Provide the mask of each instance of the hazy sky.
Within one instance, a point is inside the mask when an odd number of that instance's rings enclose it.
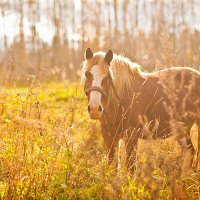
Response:
[[[19,24],[20,16],[18,12],[16,12],[6,9],[4,17],[0,14],[0,49],[2,49],[3,45],[3,36],[6,35],[8,39],[8,44],[10,44],[15,36],[19,35]],[[55,31],[52,22],[51,16],[47,15],[49,14],[43,11],[45,10],[47,6],[51,9],[53,4],[53,0],[41,0],[40,9],[40,18],[36,24],[36,28],[40,39],[46,42],[50,42],[51,41]],[[27,6],[25,5],[24,9],[25,13],[23,23],[24,21],[24,30],[25,36],[31,36],[30,25],[27,12],[29,11]],[[73,33],[70,25],[68,25],[67,29],[68,39],[79,40],[80,37],[78,31],[77,31]],[[75,9],[77,13],[77,23],[76,21],[77,25],[80,17],[80,13],[81,7],[80,0],[76,0]],[[148,23],[148,21],[143,22],[144,18],[143,17],[139,17],[140,22],[139,25],[145,29],[151,28],[151,23]],[[200,30],[200,16],[196,21],[195,28]],[[200,5],[196,4],[198,5],[195,9],[196,13],[199,13],[200,7]],[[131,24],[133,19],[129,18],[128,19],[129,24],[130,28],[133,25]],[[186,19],[187,17],[190,21],[190,13],[188,12],[189,13],[185,13]],[[139,5],[139,12],[143,13],[142,12],[142,6]],[[148,12],[153,12],[149,6]],[[0,0],[1,3],[6,2],[5,0]],[[132,12],[131,7],[130,7],[128,12]],[[153,0],[148,0],[146,1],[150,2]],[[120,17],[120,11],[119,13],[119,19]],[[169,18],[170,20],[170,16],[166,16]],[[119,21],[119,25],[123,25],[120,23]],[[143,1],[138,1],[141,2]],[[92,16],[95,17],[97,16]]]
[[[5,11],[5,15],[4,16],[0,15],[0,50],[3,47],[4,35],[6,35],[8,40],[8,44],[12,43],[12,42],[14,38],[15,37],[19,35],[19,27],[20,17],[19,13],[11,10],[6,9]],[[48,3],[48,7],[52,7],[53,5],[53,1],[51,0],[42,0],[40,6],[40,18],[38,22],[36,24],[36,28],[39,35],[39,38],[45,42],[49,42],[52,40],[55,30],[51,20],[51,16],[48,16],[47,13],[43,12],[47,5]],[[26,12],[28,12],[28,8],[27,10],[25,5],[25,16],[23,20],[24,26],[24,33],[26,37],[27,37],[31,36],[30,23],[28,18],[27,17]],[[68,27],[68,38],[71,39],[78,40],[80,36],[76,33],[72,33],[72,31],[70,27]],[[76,0],[75,9],[77,12],[80,11],[81,7],[80,0]],[[8,1],[5,0],[0,0],[0,3],[4,3]],[[0,8],[0,14],[1,12],[1,6]]]

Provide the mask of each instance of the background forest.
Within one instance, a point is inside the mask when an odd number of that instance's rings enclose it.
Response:
[[[111,49],[116,53],[120,53],[141,64],[144,71],[151,71],[157,68],[175,66],[190,66],[198,68],[200,64],[200,0],[194,0],[118,0],[46,0],[42,1],[36,0],[2,0],[0,3],[0,66],[0,75],[3,83],[9,82],[13,80],[20,82],[36,79],[45,80],[53,79],[60,80],[77,80],[80,73],[80,65],[84,58],[84,51],[87,47],[91,47],[94,51]]]

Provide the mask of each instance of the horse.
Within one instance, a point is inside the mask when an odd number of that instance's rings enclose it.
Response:
[[[110,164],[113,160],[120,138],[124,138],[126,153],[126,165],[128,169],[135,169],[135,162],[138,139],[158,139],[167,138],[174,135],[181,147],[183,153],[188,152],[191,158],[186,165],[192,166],[195,150],[190,137],[190,130],[195,122],[198,126],[198,149],[200,149],[200,72],[194,69],[186,67],[175,67],[149,73],[142,71],[140,65],[132,62],[127,58],[121,55],[113,54],[112,49],[106,52],[99,52],[93,53],[91,49],[87,48],[85,54],[85,59],[82,64],[82,77],[85,81],[84,88],[85,93],[88,99],[88,105],[87,109],[91,119],[100,121],[101,130],[104,141],[108,149],[108,163]],[[198,158],[200,157],[198,152]]]

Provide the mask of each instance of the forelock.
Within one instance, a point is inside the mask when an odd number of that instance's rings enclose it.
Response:
[[[82,80],[86,79],[85,78],[85,73],[86,71],[90,71],[93,66],[95,65],[99,65],[100,69],[102,73],[107,73],[109,70],[109,68],[107,64],[104,59],[105,57],[105,52],[99,52],[95,53],[93,57],[89,59],[84,61],[82,64]]]

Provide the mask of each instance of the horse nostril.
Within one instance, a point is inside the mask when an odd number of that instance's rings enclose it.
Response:
[[[90,105],[88,105],[88,111],[90,114]]]
[[[99,112],[102,112],[103,108],[102,110],[102,106],[99,106],[98,109]]]

